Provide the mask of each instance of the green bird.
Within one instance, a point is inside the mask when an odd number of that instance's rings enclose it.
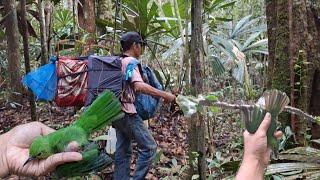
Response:
[[[275,156],[277,157],[278,151],[278,142],[276,138],[275,139],[274,134],[277,128],[278,116],[283,110],[285,106],[289,104],[290,100],[286,94],[278,90],[270,90],[265,92],[261,98],[260,98],[263,102],[261,106],[257,105],[254,106],[253,110],[249,110],[245,111],[245,126],[249,133],[253,134],[256,132],[264,118],[265,115],[268,111],[271,115],[271,123],[268,129],[267,134],[267,140],[268,146],[272,149]]]
[[[44,159],[56,153],[70,151],[69,148],[70,144],[76,142],[77,150],[81,152],[83,157],[81,161],[58,166],[56,170],[56,175],[59,177],[70,177],[79,175],[83,175],[91,171],[104,168],[104,167],[112,162],[112,159],[105,153],[100,151],[97,144],[88,140],[91,134],[96,131],[105,127],[113,121],[119,119],[124,116],[121,110],[121,105],[117,97],[111,91],[106,91],[101,95],[100,95],[72,125],[58,130],[45,136],[41,136],[34,139],[29,149],[29,158],[24,165],[34,159]]]

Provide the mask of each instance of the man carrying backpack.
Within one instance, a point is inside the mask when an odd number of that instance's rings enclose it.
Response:
[[[130,169],[132,150],[131,144],[133,139],[137,142],[138,150],[138,159],[136,163],[134,177],[133,175],[133,180],[144,179],[147,174],[155,156],[157,146],[155,141],[141,118],[137,113],[136,108],[134,104],[135,100],[135,94],[138,92],[154,96],[163,98],[165,102],[169,103],[174,101],[175,97],[173,94],[163,91],[157,89],[144,82],[137,66],[136,66],[133,71],[129,82],[123,86],[123,90],[120,97],[122,104],[122,108],[125,113],[125,117],[114,122],[113,125],[116,129],[116,133],[117,139],[115,157],[115,165],[114,180],[130,180]],[[123,56],[122,63],[122,72],[125,77],[128,64],[133,60],[139,58],[142,52],[143,41],[140,35],[135,32],[127,32],[121,38],[121,44]]]

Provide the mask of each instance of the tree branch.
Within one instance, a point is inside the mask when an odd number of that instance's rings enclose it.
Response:
[[[199,102],[200,105],[207,106],[217,106],[226,109],[238,109],[243,110],[248,109],[250,110],[254,108],[254,105],[242,104],[233,104],[217,101],[219,102],[214,102],[206,100],[203,100]],[[298,116],[302,117],[307,120],[314,123],[317,123],[317,118],[297,108],[289,106],[285,106],[284,111],[289,113],[298,115]]]

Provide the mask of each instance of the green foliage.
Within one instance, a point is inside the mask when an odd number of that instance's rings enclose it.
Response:
[[[0,29],[0,39],[3,39],[5,37],[5,33],[3,29]]]
[[[54,15],[54,24],[53,29],[55,33],[57,39],[64,39],[71,35],[74,27],[73,21],[72,12],[67,9],[60,9],[56,11]]]
[[[207,96],[206,95],[206,99],[210,101],[214,101],[213,102],[218,100],[218,97],[212,94],[211,94]]]
[[[160,163],[161,156],[162,156],[164,151],[162,150],[164,149],[160,149],[156,154],[155,159],[154,157],[153,165],[157,165],[158,163],[159,161]]]
[[[208,24],[210,25],[210,29],[213,31],[216,31],[217,25],[222,22],[228,22],[233,20],[229,13],[229,15],[224,15],[226,11],[232,8],[236,2],[237,1],[235,1],[216,0],[211,2],[209,1],[208,0],[206,4],[205,2],[205,12],[208,16]]]
[[[178,25],[179,18],[180,18],[181,21],[185,21],[187,17],[189,20],[190,18],[190,14],[186,15],[185,12],[186,9],[184,0],[177,0],[177,7],[180,17],[178,17],[175,15],[174,8],[174,4],[172,4],[172,1],[170,1],[165,3],[160,7],[165,17],[158,17],[157,20],[159,20],[162,27],[167,31],[168,35],[170,35],[176,39],[180,37],[180,33]]]
[[[289,145],[290,147],[290,143],[293,143],[289,141],[290,137],[291,139],[293,135],[294,135],[289,126],[288,125],[285,129],[284,134],[281,139],[279,143],[279,146],[278,151],[284,151]]]
[[[218,151],[215,153],[215,157],[212,159],[209,158],[207,159],[209,172],[210,172],[207,179],[210,180],[216,179],[219,178],[220,175],[225,173],[226,172],[231,171],[235,173],[238,169],[240,165],[240,161],[229,161],[229,160],[222,157],[222,152]]]
[[[215,56],[214,55],[212,59],[211,63],[212,61],[213,72],[214,76],[219,76],[221,75],[226,71],[224,65],[219,59],[219,58]]]
[[[219,77],[224,74],[225,71],[230,71],[233,78],[241,84],[242,84],[245,90],[247,99],[254,99],[254,94],[250,76],[250,70],[253,71],[256,69],[249,69],[249,66],[256,64],[261,64],[258,59],[262,59],[263,55],[268,55],[268,40],[265,38],[263,38],[266,30],[266,24],[259,25],[260,22],[264,20],[264,18],[254,18],[250,15],[239,20],[233,28],[231,23],[225,23],[223,27],[213,29],[215,30],[210,30],[211,35],[210,36],[211,40],[209,42],[209,52],[211,55],[209,59],[212,61],[213,73],[214,77]],[[225,31],[224,29],[228,29],[230,31]]]
[[[39,14],[38,12],[31,9],[32,5],[36,2],[31,1],[27,1],[26,6],[27,4],[27,10],[26,12],[28,17],[28,15],[32,16],[39,21]],[[21,4],[22,3],[18,2],[16,10],[17,12],[17,16],[19,31],[21,35],[24,30],[24,29],[21,28],[22,23],[21,16],[21,7],[20,9]],[[37,38],[37,35],[35,29],[32,25],[30,21],[27,18],[27,26],[29,34],[34,37]],[[10,12],[8,14],[4,14],[3,18],[2,16],[0,22],[0,27],[3,28],[5,27],[6,18],[7,18]],[[3,12],[4,12],[4,7],[2,6],[0,6],[0,11]],[[1,29],[2,31],[4,30],[2,29]]]
[[[133,22],[129,20],[129,14],[124,13],[124,21],[122,22],[124,27],[126,31],[138,31],[145,38],[152,34],[156,27],[150,26],[153,22],[158,14],[158,7],[156,3],[152,1],[152,5],[149,9],[148,6],[149,1],[147,0],[125,0],[124,2],[127,6],[127,10],[129,10],[133,13],[135,14],[133,18]]]
[[[168,33],[169,31],[167,27],[162,24],[163,20],[159,19],[159,6],[154,1],[144,0],[124,0],[121,5],[122,9],[122,14],[119,15],[119,17],[116,17],[116,29],[120,31],[135,31],[140,33],[143,38],[149,40],[153,37],[157,37],[162,34]],[[101,19],[96,19],[96,25],[103,28],[108,27],[114,28],[115,26],[114,22],[112,21]]]
[[[169,86],[172,80],[171,78],[171,74],[170,73],[166,74],[168,75],[166,76],[161,72],[155,69],[154,68],[154,72],[156,77],[159,81],[159,82],[162,86],[165,91]]]
[[[179,165],[176,159],[174,157],[171,161],[170,167],[160,167],[160,171],[162,171],[166,174],[169,174],[162,179],[166,180],[175,180],[180,179],[180,178],[187,169],[190,166],[186,165]]]
[[[320,124],[320,116],[317,116],[316,119],[317,124]]]
[[[268,55],[268,43],[267,39],[259,39],[263,34],[267,30],[265,25],[254,27],[262,18],[258,18],[252,19],[252,16],[246,16],[239,21],[231,31],[231,35],[221,34],[212,36],[212,44],[211,48],[218,49],[220,54],[213,54],[212,56],[215,60],[218,59],[221,63],[213,63],[213,67],[216,75],[221,75],[225,69],[230,69],[227,67],[222,68],[221,65],[227,66],[231,63],[227,63],[231,59],[236,65],[233,69],[232,75],[238,82],[243,83],[245,74],[246,74],[245,69],[246,63],[250,62],[248,58],[252,57],[254,55],[264,54]],[[245,38],[245,41],[241,40]],[[244,57],[244,61],[242,60]],[[221,52],[223,55],[222,57]]]

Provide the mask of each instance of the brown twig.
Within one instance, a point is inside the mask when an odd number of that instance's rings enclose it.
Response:
[[[207,100],[200,101],[199,105],[210,106],[216,106],[227,109],[239,109],[241,110],[248,109],[250,110],[254,108],[254,105],[242,104],[232,104],[225,102],[219,102],[221,101],[216,102],[212,102]],[[302,117],[311,122],[312,122],[316,123],[317,121],[316,117],[313,116],[297,108],[289,106],[285,106],[284,111],[289,112],[287,113],[295,114]]]

